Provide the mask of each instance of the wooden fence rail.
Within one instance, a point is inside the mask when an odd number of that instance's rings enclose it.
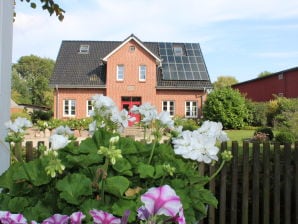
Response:
[[[252,143],[244,141],[241,147],[237,142],[232,142],[231,147],[225,143],[221,145],[221,150],[230,149],[233,155],[233,160],[223,168],[219,176],[209,183],[209,188],[219,200],[218,208],[208,207],[208,215],[200,224],[272,224],[298,224],[298,143],[281,145],[278,143],[267,143],[261,144],[256,142]],[[26,159],[30,160],[36,156],[34,150],[32,142],[26,142]],[[216,171],[216,167],[200,165],[200,172],[209,175]],[[38,145],[43,144],[43,142],[39,142]]]

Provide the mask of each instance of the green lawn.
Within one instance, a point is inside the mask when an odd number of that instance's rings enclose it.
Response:
[[[253,135],[255,131],[256,130],[225,130],[225,131],[227,134],[231,142],[232,141],[238,141],[239,143],[243,141],[245,139],[251,138]]]

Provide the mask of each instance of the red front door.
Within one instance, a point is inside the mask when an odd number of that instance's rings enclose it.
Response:
[[[133,126],[134,124],[139,122],[141,117],[140,114],[135,114],[130,112],[130,110],[134,105],[136,106],[140,106],[141,104],[141,97],[122,97],[121,100],[121,105],[122,109],[126,109],[131,117],[133,117],[136,119],[133,121],[129,121],[129,126]]]

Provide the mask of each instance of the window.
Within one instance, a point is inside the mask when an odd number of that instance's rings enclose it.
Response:
[[[279,80],[282,80],[283,78],[283,74],[279,74],[278,77]]]
[[[119,81],[123,81],[124,79],[124,65],[117,65],[117,80]]]
[[[76,101],[74,100],[64,100],[63,103],[63,116],[75,116],[76,110],[75,112],[76,108]]]
[[[88,54],[89,52],[89,45],[80,45],[79,53],[84,54]]]
[[[177,56],[183,56],[183,50],[181,46],[175,46],[173,47],[174,53],[174,55]]]
[[[143,65],[139,66],[139,81],[145,81],[146,79],[146,65]]]
[[[170,114],[170,116],[174,116],[175,112],[175,105],[174,101],[163,101],[162,104],[162,110],[164,111],[168,111]]]
[[[192,118],[196,118],[198,114],[198,109],[197,102],[195,101],[186,101],[185,106],[185,117]]]
[[[94,111],[93,101],[91,100],[87,100],[87,113],[86,113],[88,118],[89,117],[90,117],[92,111]]]
[[[133,45],[129,47],[130,52],[134,52],[135,50],[135,45],[134,47]]]

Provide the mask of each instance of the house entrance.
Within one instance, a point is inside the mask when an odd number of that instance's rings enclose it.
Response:
[[[130,110],[134,105],[136,106],[140,106],[141,104],[141,97],[138,97],[125,96],[121,97],[121,105],[122,109],[126,109],[128,112],[130,116],[135,118],[135,121],[129,121],[129,126],[133,126],[134,123],[136,123],[140,122],[141,117],[140,114],[135,114],[130,112]]]

